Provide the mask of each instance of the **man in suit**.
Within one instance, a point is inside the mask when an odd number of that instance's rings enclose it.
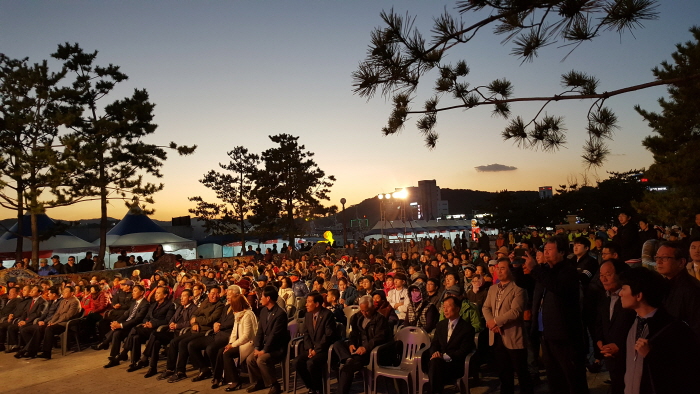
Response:
[[[355,313],[351,318],[349,323],[351,328],[348,344],[341,341],[335,344],[334,350],[342,363],[339,372],[338,386],[340,394],[349,394],[354,374],[369,364],[371,351],[378,346],[390,342],[393,336],[393,332],[388,320],[385,316],[377,312],[374,306],[372,296],[366,295],[358,298],[358,304],[360,308],[360,313]]]
[[[174,304],[166,298],[169,294],[169,290],[163,286],[155,288],[154,301],[150,306],[142,324],[140,324],[132,328],[125,342],[123,352],[125,354],[130,350],[132,351],[131,358],[132,362],[127,371],[132,372],[148,365],[147,363],[137,363],[141,358],[141,346],[158,327],[168,324],[175,312]]]
[[[188,351],[188,346],[191,341],[205,335],[208,330],[213,329],[214,323],[220,319],[224,309],[224,303],[220,301],[220,290],[217,286],[209,290],[208,298],[194,311],[190,320],[190,331],[176,337],[171,341],[168,350],[168,354],[166,371],[157,378],[161,380],[168,378],[168,383],[173,383],[187,378],[186,372],[187,361],[189,356]]]
[[[224,348],[228,343],[235,321],[234,312],[231,305],[231,301],[235,295],[240,295],[240,287],[236,285],[232,285],[227,288],[226,295],[226,304],[219,320],[213,324],[213,335],[199,337],[189,342],[188,347],[188,352],[191,364],[194,368],[199,369],[199,374],[191,380],[194,382],[212,378],[212,369],[217,361],[219,350]],[[206,359],[203,355],[203,351],[207,355]]]
[[[599,309],[596,318],[594,337],[595,344],[605,359],[605,363],[609,372],[612,394],[624,394],[624,381],[625,369],[626,341],[629,330],[635,319],[635,312],[630,309],[623,309],[619,294],[621,289],[620,275],[630,268],[627,264],[618,260],[609,260],[602,264],[599,271],[600,280],[605,290],[598,304]]]
[[[32,324],[34,320],[40,317],[44,310],[45,306],[45,301],[41,296],[41,288],[36,285],[31,287],[31,289],[27,298],[23,304],[22,312],[18,315],[19,321],[15,324],[13,324],[8,327],[7,341],[8,348],[5,352],[10,353],[19,350],[19,332],[21,328],[28,324]]]
[[[323,307],[324,300],[322,295],[316,292],[312,292],[307,296],[306,305],[306,313],[304,323],[301,328],[301,333],[303,337],[303,345],[297,358],[296,363],[296,370],[304,382],[310,394],[316,394],[321,392],[323,384],[322,379],[322,373],[324,366],[328,362],[327,357],[329,347],[335,340],[336,323],[332,312]]]
[[[81,310],[80,302],[75,296],[75,289],[71,286],[67,286],[62,290],[63,299],[55,313],[47,323],[44,332],[42,352],[39,357],[47,359],[51,359],[51,354],[54,344],[54,336],[59,334],[65,331],[65,323],[72,319],[76,318]]]
[[[663,300],[669,285],[660,274],[642,267],[631,269],[621,276],[622,288],[619,294],[623,308],[633,310],[637,317],[630,328],[626,341],[626,369],[624,379],[626,394],[666,393],[697,393],[700,382],[700,360],[697,356],[700,351],[700,343],[690,327],[685,322],[673,317],[665,310]],[[665,252],[660,249],[655,257],[673,257],[673,253],[670,249]]]
[[[132,292],[132,304],[125,314],[117,320],[111,323],[111,331],[106,335],[104,340],[99,344],[93,346],[94,350],[107,349],[111,345],[110,356],[108,357],[109,361],[104,367],[109,368],[119,365],[120,359],[124,361],[128,358],[128,348],[123,352],[120,353],[122,341],[127,337],[131,329],[142,323],[149,310],[150,306],[148,301],[144,299],[145,290],[142,285],[134,285]]]
[[[20,310],[24,300],[20,293],[21,288],[15,287],[10,287],[8,290],[7,300],[0,312],[0,351],[5,351],[5,339],[7,332],[7,328],[10,326],[15,315]]]
[[[463,376],[466,358],[470,352],[474,350],[475,346],[474,340],[475,332],[472,326],[460,317],[461,302],[454,296],[449,295],[444,300],[442,306],[445,319],[438,322],[433,339],[429,348],[421,359],[421,363],[423,370],[427,369],[432,393],[443,393],[446,379],[456,379]]]
[[[198,308],[191,302],[193,293],[191,289],[184,289],[180,295],[180,302],[168,324],[168,330],[152,332],[146,344],[143,355],[137,364],[140,366],[149,366],[149,369],[143,377],[148,378],[157,374],[157,366],[159,359],[160,346],[169,344],[179,333],[183,329],[191,326],[191,318]]]
[[[530,255],[525,259],[528,273],[536,280],[532,310],[532,330],[539,331],[547,374],[547,380],[550,392],[554,394],[566,393],[575,394],[588,394],[585,364],[586,348],[583,333],[583,326],[579,304],[579,280],[577,271],[573,264],[567,263],[564,258],[568,250],[568,242],[560,236],[555,236],[548,239],[544,245],[543,264],[537,264]]]
[[[486,325],[489,330],[489,346],[492,346],[498,367],[501,386],[500,392],[504,394],[514,394],[514,373],[517,372],[520,386],[520,392],[532,394],[534,390],[527,363],[527,351],[525,347],[523,311],[525,307],[527,295],[524,289],[516,285],[511,270],[511,263],[508,257],[498,258],[496,269],[499,279],[499,283],[490,287],[482,310]]]
[[[277,305],[278,291],[274,286],[267,286],[263,291],[260,303],[262,307],[260,313],[258,330],[254,343],[254,350],[246,360],[251,382],[255,382],[246,391],[250,393],[270,387],[268,394],[280,394],[282,390],[274,374],[274,365],[285,358],[287,345],[291,339],[287,326],[288,319],[285,311]]]
[[[14,357],[18,359],[24,357],[32,358],[36,357],[46,327],[46,323],[51,319],[58,309],[61,300],[59,300],[60,294],[59,290],[55,287],[49,287],[46,292],[47,296],[46,307],[38,319],[37,324],[26,324],[21,326],[20,333],[25,345]]]

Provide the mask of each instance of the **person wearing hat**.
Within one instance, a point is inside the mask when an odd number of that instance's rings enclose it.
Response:
[[[65,266],[60,262],[60,257],[57,255],[55,255],[51,257],[52,263],[51,267],[60,275],[62,275],[66,274]]]
[[[387,295],[387,299],[388,301],[396,312],[400,321],[405,319],[409,301],[408,291],[405,286],[407,278],[405,273],[401,272],[396,272],[394,276],[394,287]]]

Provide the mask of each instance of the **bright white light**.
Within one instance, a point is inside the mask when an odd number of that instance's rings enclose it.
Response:
[[[379,194],[377,197],[379,198],[377,199],[381,199],[380,200],[384,198],[384,195],[383,194]]]
[[[402,190],[397,191],[392,194],[394,198],[403,199],[407,198],[408,197],[408,193],[406,189],[402,189]]]
[[[388,193],[383,196],[387,199],[389,199],[393,196],[392,195]]]

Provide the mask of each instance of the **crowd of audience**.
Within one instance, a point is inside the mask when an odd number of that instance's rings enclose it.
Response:
[[[467,236],[411,242],[395,253],[393,244],[375,240],[353,244],[339,252],[329,246],[317,257],[288,246],[283,253],[253,253],[246,259],[201,266],[197,272],[179,268],[143,279],[137,269],[128,277],[115,276],[113,280],[88,275],[76,283],[45,280],[34,286],[10,281],[0,300],[0,349],[19,358],[51,358],[57,335],[63,332],[68,321],[80,318],[78,328],[96,351],[110,350],[104,368],[113,368],[128,360],[127,372],[148,368],[144,376],[173,383],[187,378],[188,363],[197,371],[192,381],[211,379],[212,388],[226,386],[226,392],[242,388],[240,369],[247,368],[250,392],[269,388],[271,394],[282,392],[274,366],[285,359],[291,338],[287,323],[301,316],[299,353],[294,354],[296,371],[311,394],[323,392],[323,366],[331,363],[338,366],[338,393],[349,393],[355,373],[367,366],[372,349],[390,343],[399,327],[419,327],[431,334],[432,341],[421,360],[422,371],[429,376],[431,393],[441,393],[445,384],[462,376],[466,357],[473,352],[468,378],[477,386],[484,371],[494,371],[499,377],[501,393],[514,393],[516,375],[520,393],[532,393],[541,380],[543,368],[550,393],[588,393],[586,369],[592,373],[608,370],[612,394],[700,392],[700,267],[700,233],[677,238],[652,231],[644,220],[634,223],[629,213],[619,214],[619,225],[609,229],[572,232],[509,234],[497,237],[494,248],[487,236],[472,244]],[[347,317],[345,307],[358,304],[359,312]],[[649,253],[654,264],[641,264],[643,253]],[[348,338],[338,327],[350,327]],[[44,263],[40,269],[51,273],[51,267]],[[166,359],[164,368],[158,364],[161,357]],[[327,350],[334,344],[331,361]]]

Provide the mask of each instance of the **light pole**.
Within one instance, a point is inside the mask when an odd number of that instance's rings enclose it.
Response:
[[[405,188],[401,190],[397,191],[392,194],[393,197],[402,201],[402,219],[404,226],[404,231],[402,235],[403,238],[402,243],[402,251],[407,251],[407,247],[405,241],[407,228],[406,217],[405,201],[408,196],[408,192]]]
[[[344,240],[343,247],[347,247],[347,232],[346,223],[345,206],[346,200],[345,198],[341,198],[340,202],[342,206],[343,214],[342,212],[343,224],[343,242]]]
[[[382,244],[383,246],[384,238],[385,214],[384,207],[383,203],[385,199],[391,199],[392,195],[390,193],[386,193],[386,194],[381,193],[377,195],[377,197],[380,201],[380,221],[382,222],[381,231]]]

